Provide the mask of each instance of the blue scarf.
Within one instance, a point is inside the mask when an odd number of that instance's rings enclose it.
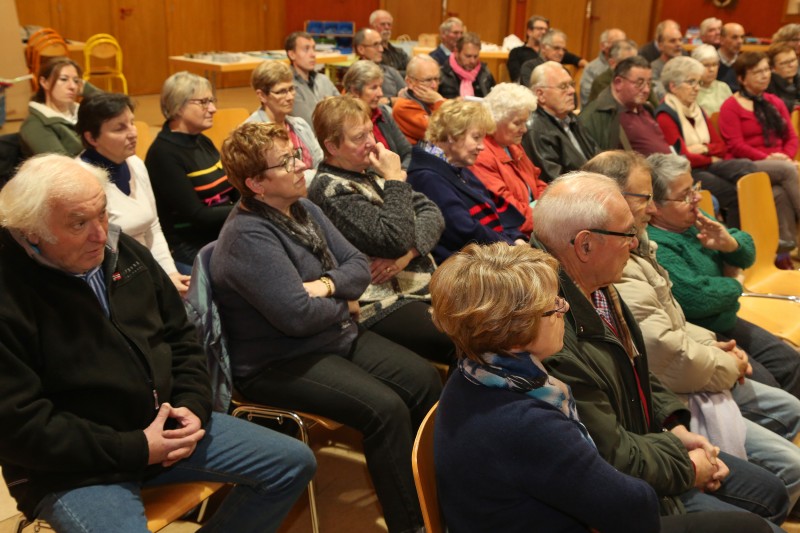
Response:
[[[128,196],[130,196],[131,192],[130,184],[131,176],[130,170],[126,161],[124,161],[120,164],[115,163],[100,154],[95,150],[90,148],[85,150],[80,156],[83,161],[88,163],[108,170],[110,180],[118,189]]]
[[[477,385],[508,390],[526,395],[553,406],[560,411],[577,425],[587,442],[595,446],[585,426],[581,423],[577,412],[576,405],[569,386],[556,378],[548,375],[539,362],[527,351],[513,352],[517,357],[503,356],[493,353],[487,353],[480,356],[486,363],[480,364],[471,359],[463,358],[459,359],[459,370],[467,380]]]

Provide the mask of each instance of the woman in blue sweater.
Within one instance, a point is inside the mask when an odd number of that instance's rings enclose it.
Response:
[[[452,338],[459,351],[459,365],[442,393],[435,424],[434,453],[437,487],[444,519],[450,532],[631,532],[750,532],[771,530],[761,518],[747,513],[701,513],[659,519],[658,496],[647,482],[620,473],[599,456],[592,439],[579,420],[570,387],[546,373],[541,361],[562,348],[565,315],[570,305],[558,295],[557,261],[549,255],[533,248],[496,243],[487,246],[469,245],[440,266],[432,277],[431,286],[434,323]]]

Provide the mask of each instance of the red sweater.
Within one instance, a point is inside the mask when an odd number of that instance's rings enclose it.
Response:
[[[718,157],[724,159],[730,159],[731,157],[724,142],[714,126],[706,117],[706,124],[708,128],[711,142],[707,143],[708,151],[706,154],[697,154],[689,152],[686,145],[679,125],[669,113],[663,112],[659,112],[656,118],[661,129],[668,144],[678,150],[679,154],[685,156],[689,161],[692,168],[702,168],[712,164],[712,156]]]
[[[525,222],[520,226],[520,230],[527,235],[531,234],[533,227],[532,212],[529,199],[529,187],[534,199],[537,199],[548,184],[538,178],[542,171],[534,166],[520,145],[509,146],[511,158],[492,136],[486,136],[484,140],[485,148],[479,155],[474,165],[469,168],[489,191],[503,198],[525,216]]]
[[[798,139],[791,122],[790,116],[783,102],[777,96],[764,92],[763,98],[777,108],[787,125],[784,135],[780,138],[773,134],[771,138],[771,146],[765,146],[761,127],[752,111],[745,110],[738,102],[734,96],[728,98],[721,106],[718,124],[721,134],[725,141],[731,156],[739,158],[748,158],[752,160],[761,160],[766,158],[769,154],[779,152],[783,153],[791,159],[794,159],[798,146]]]

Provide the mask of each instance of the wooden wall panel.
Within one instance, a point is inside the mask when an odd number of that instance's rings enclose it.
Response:
[[[169,55],[177,55],[205,51],[221,51],[220,11],[220,2],[216,0],[166,0],[165,6],[166,10],[167,46]]]
[[[91,36],[98,33],[116,34],[115,19],[112,15],[112,3],[107,0],[52,0],[55,11],[57,30],[66,38],[81,41],[85,41]]]
[[[442,21],[442,2],[421,0],[383,0],[380,7],[392,13],[394,19],[393,32],[393,38],[405,34],[409,35],[412,40],[417,40],[420,33],[429,33],[438,34],[438,28]]]
[[[135,95],[160,93],[163,82],[169,75],[168,63],[167,30],[164,0],[115,0],[111,3],[115,14],[117,30],[116,36],[123,50],[123,71],[127,78],[130,94]]]
[[[716,17],[725,22],[737,22],[743,25],[747,33],[759,37],[771,37],[776,30],[785,23],[782,19],[786,3],[779,0],[759,1],[743,1],[735,2],[733,8],[715,8],[711,2],[698,2],[694,0],[670,0],[663,3],[659,15],[655,20],[674,19],[680,24],[683,31],[690,26],[698,26],[703,19],[710,17]]]
[[[584,33],[586,6],[588,0],[561,0],[557,2],[550,0],[528,0],[526,12],[526,20],[534,14],[546,17],[550,20],[551,28],[558,29],[565,32],[568,37],[567,48],[576,54],[584,55]]]
[[[626,33],[628,38],[635,40],[640,47],[652,39],[650,28],[654,6],[652,1],[632,0],[592,0],[592,20],[588,34],[587,51],[587,59],[596,58],[599,52],[599,42],[600,34],[606,29],[615,27],[623,29]]]
[[[19,21],[14,0],[0,0],[0,48],[3,52],[0,56],[0,72],[5,77],[14,77],[23,75],[27,73],[27,68],[24,57],[24,46],[19,39]],[[13,121],[23,120],[27,115],[28,102],[31,94],[31,85],[26,81],[13,85],[5,90],[6,120]]]
[[[45,27],[52,27],[56,23],[53,14],[53,7],[49,1],[16,0],[15,3],[20,25],[35,25]]]
[[[509,14],[509,2],[489,2],[485,0],[447,0],[447,6],[445,18],[452,16],[460,18],[465,24],[468,30],[478,33],[483,41],[500,45],[507,34]]]

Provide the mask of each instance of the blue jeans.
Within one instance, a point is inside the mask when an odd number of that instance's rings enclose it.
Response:
[[[732,330],[717,333],[720,341],[735,339],[738,346],[748,353],[753,369],[752,379],[765,384],[778,387],[788,392],[794,396],[800,399],[800,357],[794,349],[771,333],[756,325],[738,318]]]
[[[765,385],[748,379],[743,385],[738,385],[732,390],[733,396],[745,418],[747,433],[745,447],[750,461],[760,465],[779,477],[786,485],[790,501],[790,509],[794,509],[800,497],[800,449],[792,441],[800,430],[800,401],[782,389]]]
[[[721,489],[713,493],[703,493],[694,488],[680,496],[687,512],[716,511],[750,511],[768,520],[775,532],[783,531],[777,526],[785,520],[789,510],[789,502],[786,488],[780,479],[759,466],[722,452],[718,455],[730,469],[730,475],[723,481]]]
[[[275,532],[296,500],[301,495],[316,469],[316,462],[312,452],[302,442],[248,422],[214,412],[206,428],[206,433],[192,455],[145,482],[144,487],[192,481],[214,481],[237,484],[211,519],[202,527],[200,531],[238,532]],[[90,532],[143,533],[148,531],[140,494],[141,484],[136,482],[89,486],[50,494],[37,505],[35,517],[48,521],[58,532]]]

